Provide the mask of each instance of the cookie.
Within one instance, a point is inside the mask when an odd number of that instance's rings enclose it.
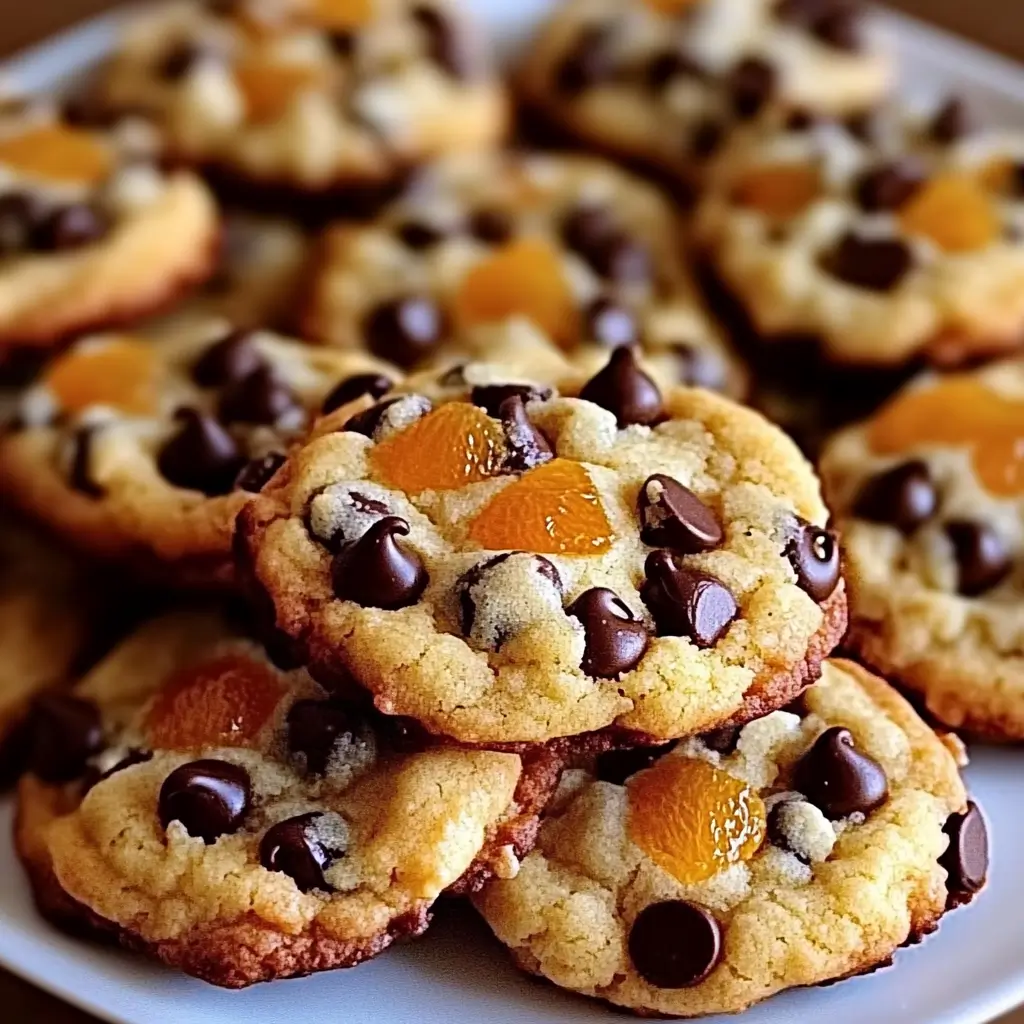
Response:
[[[1024,360],[1016,358],[965,374],[920,377],[869,419],[838,434],[827,445],[821,463],[822,477],[844,538],[851,597],[851,647],[890,678],[920,697],[930,714],[947,725],[997,739],[1024,739],[1024,615],[1020,610],[1024,575],[1020,562],[1024,544],[1024,520],[1017,425],[1024,408]]]
[[[233,578],[230,553],[232,523],[237,512],[275,472],[290,444],[300,437],[337,384],[366,373],[392,381],[398,373],[366,355],[310,347],[265,331],[237,331],[211,320],[158,339],[122,334],[99,335],[79,342],[47,366],[38,380],[21,395],[14,423],[0,438],[0,487],[12,502],[74,545],[96,556],[121,560],[139,572],[184,585],[227,585]]]
[[[626,344],[641,347],[649,370],[664,384],[693,384],[739,395],[746,377],[703,308],[681,255],[681,227],[670,204],[654,188],[604,162],[592,158],[516,152],[466,155],[442,161],[417,174],[405,192],[370,225],[339,224],[325,234],[303,322],[309,336],[343,347],[366,345],[375,354],[409,369],[446,353],[472,328],[517,317],[527,319],[565,352],[571,363],[589,374],[604,364],[609,350]]]
[[[400,732],[319,686],[302,670],[275,669],[257,646],[207,609],[171,613],[147,624],[92,670],[54,712],[36,721],[30,773],[21,785],[17,844],[44,907],[90,931],[117,935],[122,942],[214,984],[230,987],[358,964],[401,938],[415,937],[427,928],[432,903],[445,889],[477,888],[495,873],[513,873],[532,840],[537,814],[558,776],[560,760],[552,750],[523,755],[435,746],[409,748]]]
[[[892,63],[856,4],[847,0],[755,0],[738,4],[730,0],[573,0],[558,6],[529,47],[518,77],[519,90],[528,107],[567,136],[691,183],[700,182],[712,157],[728,137],[771,110],[842,114],[858,112],[878,102],[889,90]]]
[[[599,758],[593,771],[568,771],[542,825],[540,839],[514,879],[494,881],[475,900],[476,906],[522,968],[570,989],[647,1016],[689,1017],[738,1011],[785,989],[837,980],[887,964],[897,948],[933,931],[947,908],[969,900],[986,882],[987,852],[984,818],[967,796],[957,771],[956,741],[943,742],[885,682],[849,661],[826,661],[820,681],[806,691],[798,713],[780,710],[729,734],[682,741],[672,749],[633,750]]]
[[[349,197],[356,208],[375,192],[385,192],[413,164],[436,155],[486,146],[500,140],[506,126],[506,100],[485,45],[465,13],[449,0],[375,0],[371,3],[345,0],[240,0],[225,4],[188,3],[167,5],[132,22],[99,87],[98,105],[109,110],[144,109],[159,122],[172,157],[210,169],[229,179],[284,192]]]
[[[83,332],[141,317],[173,300],[213,272],[219,233],[219,218],[212,196],[198,179],[188,172],[166,172],[157,166],[151,129],[136,119],[126,120],[101,133],[68,126],[46,102],[25,100],[0,105],[0,282],[0,345],[9,348],[43,348]]]
[[[369,691],[381,712],[415,718],[432,732],[476,744],[532,742],[602,730],[668,739],[761,715],[786,703],[813,679],[846,626],[838,547],[829,531],[816,477],[789,440],[759,415],[709,391],[679,388],[661,394],[623,347],[593,379],[569,382],[564,396],[543,382],[505,376],[503,368],[471,364],[455,374],[415,376],[375,405],[366,398],[336,411],[237,520],[237,550],[247,588],[274,611],[277,624],[320,678],[349,677]]]

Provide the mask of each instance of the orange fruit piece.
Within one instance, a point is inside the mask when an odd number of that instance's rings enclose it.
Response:
[[[173,677],[158,694],[148,712],[144,728],[147,739],[153,747],[176,750],[188,750],[219,746],[246,746],[252,744],[276,711],[284,692],[276,674],[265,665],[240,654],[230,653],[186,668]]]
[[[235,81],[245,100],[248,120],[258,123],[270,122],[282,116],[297,95],[306,90],[315,89],[324,83],[324,74],[322,69],[311,65],[276,63],[260,60],[248,60],[235,65],[233,73]]]
[[[615,538],[604,508],[587,470],[581,464],[565,459],[557,458],[529,471],[495,495],[470,525],[469,538],[487,549],[498,550],[514,549],[537,553],[576,555],[596,555],[606,549]]]
[[[908,233],[927,237],[947,252],[965,252],[984,248],[996,240],[1001,232],[1001,224],[995,204],[985,187],[974,176],[951,173],[935,177],[915,194],[899,211],[899,220]]]
[[[980,481],[987,490],[994,495],[1010,497],[1024,493],[1024,415],[1022,415],[1020,429],[976,445],[972,454],[973,467]]]
[[[375,14],[373,0],[309,0],[309,20],[323,29],[344,31],[361,27],[369,23]]]
[[[492,477],[499,474],[505,451],[504,433],[500,424],[481,409],[468,403],[452,402],[439,407],[400,432],[379,442],[370,452],[370,464],[374,477],[387,485],[413,495],[428,490],[449,490]]]
[[[122,338],[99,345],[87,345],[72,349],[55,360],[47,370],[44,382],[57,398],[62,409],[74,413],[95,405],[107,405],[132,415],[149,415],[157,410],[162,371],[162,365],[152,346],[144,341],[127,338]]]
[[[111,151],[93,133],[57,124],[36,126],[21,134],[0,138],[0,162],[27,176],[95,186],[110,174],[113,164]]]
[[[543,239],[521,238],[509,243],[471,269],[463,279],[454,298],[455,317],[462,325],[469,326],[519,316],[527,317],[556,342],[568,346],[576,341],[578,334],[578,314],[577,305],[557,251]]]
[[[734,201],[740,205],[758,210],[768,216],[782,219],[798,215],[822,193],[822,182],[818,168],[804,164],[786,163],[758,167],[749,171],[738,180],[733,192]]]
[[[762,845],[766,832],[766,808],[760,796],[746,783],[700,760],[681,757],[667,757],[635,776],[628,784],[629,813],[627,826],[630,837],[652,860],[683,884],[696,884],[714,876],[734,863],[749,860]]]

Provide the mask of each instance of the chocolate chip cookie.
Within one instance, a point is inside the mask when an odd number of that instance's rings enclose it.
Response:
[[[416,718],[432,732],[479,744],[531,742],[609,729],[668,739],[763,715],[787,702],[812,680],[846,626],[837,541],[827,530],[816,477],[789,440],[759,415],[709,391],[680,388],[662,393],[623,346],[593,378],[567,382],[564,395],[545,383],[508,375],[503,367],[471,364],[455,373],[418,375],[377,402],[368,395],[335,411],[237,520],[237,550],[248,587],[322,679],[344,674],[369,691],[381,712]]]
[[[852,626],[849,643],[869,662],[920,697],[930,713],[947,725],[999,739],[1024,739],[1024,615],[1021,611],[1021,554],[1024,538],[1019,427],[1024,409],[1024,360],[1015,358],[966,374],[920,377],[870,419],[838,434],[825,448],[821,473],[844,538],[851,593]]]
[[[680,742],[677,746],[606,755],[589,771],[568,771],[542,825],[539,842],[514,879],[495,881],[474,902],[521,967],[563,986],[645,1015],[683,1017],[737,1011],[785,989],[836,980],[887,964],[897,948],[934,930],[946,909],[971,899],[985,884],[989,855],[984,818],[966,794],[957,769],[958,744],[942,741],[886,683],[850,662],[828,661],[819,682],[806,691],[798,711],[778,711],[733,732]]]
[[[431,904],[444,890],[477,887],[494,874],[513,874],[535,831],[537,814],[558,776],[560,758],[550,749],[523,755],[435,746],[413,747],[403,733],[315,684],[304,671],[275,669],[259,648],[209,610],[170,613],[144,626],[88,674],[73,692],[36,717],[28,777],[21,783],[18,846],[43,905],[95,932],[115,933],[122,942],[214,984],[231,987],[356,964],[427,928]]]
[[[326,233],[303,322],[306,334],[343,347],[366,345],[375,354],[409,369],[450,353],[471,329],[521,318],[529,321],[585,373],[599,369],[611,349],[632,345],[643,351],[647,367],[663,384],[689,383],[737,395],[743,391],[746,377],[703,308],[681,256],[681,229],[670,203],[652,187],[602,161],[591,158],[522,152],[454,157],[421,171],[372,226],[339,225]]]
[[[91,555],[123,560],[133,569],[181,584],[228,584],[232,578],[230,543],[234,515],[276,472],[289,445],[299,438],[335,387],[367,372],[390,381],[399,375],[368,355],[312,348],[265,331],[236,330],[208,320],[156,339],[118,334],[99,335],[78,342],[45,368],[40,378],[21,395],[13,421],[0,437],[0,486],[12,502]]]

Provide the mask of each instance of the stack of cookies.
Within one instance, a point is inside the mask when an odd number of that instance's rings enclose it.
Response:
[[[469,13],[447,0],[189,0],[136,15],[112,56],[74,96],[13,98],[0,108],[0,332],[5,420],[0,446],[4,580],[0,595],[0,778],[18,787],[15,843],[42,914],[85,938],[112,940],[226,988],[356,965],[426,931],[437,900],[468,897],[524,971],[643,1015],[692,1016],[740,1010],[779,991],[873,971],[983,889],[989,861],[985,821],[960,779],[968,737],[1023,739],[1024,362],[982,363],[1017,346],[1024,330],[1024,137],[976,126],[959,100],[908,110],[891,94],[892,59],[853,0],[573,0],[558,6],[506,81]]]

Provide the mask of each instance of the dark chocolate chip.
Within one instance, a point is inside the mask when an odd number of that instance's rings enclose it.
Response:
[[[800,760],[795,769],[793,783],[795,788],[833,820],[843,818],[856,813],[869,814],[888,799],[888,784],[885,772],[875,760],[857,750],[849,730],[842,727],[833,727],[826,730]]]
[[[279,452],[271,452],[264,456],[252,459],[240,470],[234,482],[234,489],[252,493],[260,493],[287,460],[287,456]]]
[[[610,348],[616,348],[623,345],[634,345],[640,342],[640,328],[632,312],[625,306],[608,297],[600,296],[588,305],[584,313],[585,329],[587,337],[601,345]]]
[[[970,597],[978,596],[995,587],[1005,579],[1012,567],[1011,556],[1005,543],[997,531],[987,524],[963,520],[957,520],[946,523],[946,532],[952,544],[958,568],[958,593]]]
[[[867,238],[848,231],[831,251],[823,256],[821,263],[822,268],[838,279],[859,288],[879,292],[887,292],[895,288],[912,268],[914,262],[913,255],[908,245],[900,239]]]
[[[986,883],[989,864],[989,844],[986,824],[981,809],[972,801],[968,801],[966,812],[951,814],[943,828],[949,839],[949,845],[938,861],[947,873],[947,888],[954,905],[968,902]]]
[[[682,553],[691,554],[714,549],[722,543],[724,535],[718,516],[690,490],[672,477],[659,473],[648,477],[641,487],[638,496],[637,508],[641,526],[640,537],[645,544],[656,547],[668,547]]]
[[[153,751],[131,748],[122,758],[100,775],[98,782],[104,781],[130,767],[150,762],[153,757]]]
[[[694,78],[702,78],[703,74],[700,68],[691,60],[678,50],[670,49],[653,54],[644,67],[642,72],[645,86],[654,92],[661,92],[677,79],[685,77]]]
[[[70,486],[75,490],[92,497],[102,497],[104,488],[92,479],[91,471],[92,449],[97,435],[101,428],[97,426],[82,426],[75,431],[71,442],[72,446],[68,478]]]
[[[811,27],[812,34],[821,41],[836,49],[849,52],[856,52],[862,50],[864,44],[863,21],[863,11],[855,4],[839,4],[832,10],[825,13],[814,21]]]
[[[822,117],[817,113],[802,108],[790,111],[785,122],[785,130],[793,132],[804,132],[809,131],[823,123]]]
[[[45,214],[38,200],[29,194],[13,192],[0,196],[0,255],[12,255],[22,252],[30,245],[36,226]]]
[[[271,366],[261,366],[242,380],[229,384],[222,393],[218,405],[218,414],[222,422],[273,425],[279,423],[283,418],[299,409],[299,403],[295,394],[277,375]]]
[[[260,864],[269,871],[281,872],[291,877],[301,892],[309,892],[313,890],[332,891],[322,873],[336,858],[336,852],[328,850],[316,835],[315,826],[320,814],[311,812],[276,823],[263,836],[260,845]]]
[[[213,55],[210,47],[206,47],[196,42],[184,39],[179,41],[160,57],[156,70],[157,75],[168,81],[180,81],[204,60]]]
[[[176,412],[175,417],[179,424],[178,431],[162,446],[157,459],[157,465],[164,478],[177,487],[199,491],[210,496],[225,494],[232,490],[244,460],[234,439],[218,421],[192,408],[182,408]]]
[[[235,832],[241,825],[250,806],[252,793],[250,777],[245,769],[232,763],[215,759],[201,759],[181,765],[166,778],[161,788],[158,801],[159,818],[164,829],[173,821],[179,821],[189,835],[203,839],[206,844],[212,844],[221,835]]]
[[[574,43],[555,72],[555,89],[564,94],[573,96],[612,78],[615,73],[615,62],[612,51],[612,35],[611,26],[607,24],[593,24],[584,27],[579,33]]]
[[[477,73],[477,56],[471,39],[452,18],[434,6],[420,5],[413,8],[411,14],[426,38],[428,55],[432,61],[454,79],[467,81]]]
[[[621,285],[634,285],[649,282],[651,275],[651,259],[648,247],[638,240],[631,237],[623,230],[610,233],[580,254],[587,262],[593,271],[606,280]]]
[[[701,735],[700,739],[707,748],[724,755],[732,754],[736,750],[741,730],[739,726],[724,726]]]
[[[343,426],[344,431],[360,433],[367,437],[372,439],[377,429],[380,425],[388,409],[402,399],[392,398],[375,404],[348,419]]]
[[[934,117],[930,126],[930,133],[933,139],[942,143],[952,143],[973,131],[975,126],[971,110],[965,101],[958,97],[952,97],[943,104]]]
[[[786,544],[784,551],[797,576],[797,583],[814,601],[821,603],[831,596],[839,582],[841,569],[840,548],[836,538],[828,531],[796,516],[794,532]]]
[[[737,63],[728,74],[727,84],[735,112],[740,118],[749,119],[758,114],[775,93],[777,82],[777,74],[773,66],[758,58],[748,57]]]
[[[680,382],[686,385],[716,391],[723,391],[728,383],[725,360],[719,353],[709,348],[684,344],[670,346],[678,361]]]
[[[612,212],[605,206],[587,204],[574,207],[564,217],[561,224],[561,234],[563,241],[569,248],[589,261],[588,254],[605,243],[606,239],[618,235],[621,229]]]
[[[660,636],[687,636],[697,647],[710,648],[722,638],[739,612],[735,599],[726,586],[713,575],[686,567],[667,551],[656,551],[649,554],[645,563],[645,579],[641,586],[641,597],[653,616]]]
[[[416,603],[430,580],[422,559],[412,548],[399,542],[396,537],[407,536],[410,530],[408,521],[396,516],[387,516],[374,523],[360,539],[343,547],[334,558],[332,569],[334,592],[339,599],[352,601],[360,606],[396,610]]]
[[[692,903],[681,900],[666,900],[646,907],[638,914],[630,930],[628,945],[630,959],[642,978],[655,987],[667,989],[685,988],[701,983],[712,971],[722,957],[722,938],[720,925],[708,911]]]
[[[0,793],[13,786],[27,769],[31,749],[32,733],[30,716],[25,716],[12,726],[0,740]]]
[[[636,424],[649,425],[654,423],[661,417],[663,408],[661,394],[655,383],[637,364],[633,351],[630,347],[620,347],[613,351],[606,366],[586,383],[580,393],[580,399],[592,402],[613,413],[616,417],[620,427]]]
[[[782,823],[783,808],[789,801],[783,800],[773,806],[769,812],[766,821],[766,836],[769,843],[777,848],[791,853],[807,864],[807,859],[800,853],[793,849]]]
[[[82,247],[99,241],[105,237],[112,225],[108,217],[98,208],[85,203],[77,203],[55,209],[37,223],[31,240],[32,248],[41,251],[63,251]]]
[[[853,510],[856,516],[870,521],[894,526],[904,533],[910,534],[935,514],[939,503],[938,493],[927,464],[921,460],[910,460],[869,478],[862,486],[855,499]]]
[[[676,740],[665,744],[608,751],[598,756],[596,764],[596,772],[599,780],[616,785],[622,785],[635,774],[650,767],[666,754],[675,748]]]
[[[354,53],[356,48],[356,36],[350,31],[338,29],[328,33],[327,38],[328,43],[332,52],[335,56],[343,59],[351,57]]]
[[[366,724],[350,705],[334,700],[305,699],[295,702],[289,710],[287,717],[287,741],[290,752],[304,755],[307,771],[314,774],[324,774],[339,741],[346,740],[350,743],[366,732]]]
[[[489,244],[500,245],[511,239],[515,232],[515,224],[512,214],[505,210],[495,207],[488,207],[474,211],[470,218],[469,225],[470,233],[479,240]]]
[[[377,401],[394,387],[394,381],[383,373],[364,373],[343,378],[329,393],[322,403],[322,413],[326,415],[347,404],[365,395]]]
[[[195,382],[203,387],[219,387],[229,383],[241,381],[265,365],[265,361],[256,344],[254,332],[246,330],[234,330],[213,343],[201,354],[192,367],[192,376]]]
[[[700,121],[693,127],[688,140],[688,152],[695,158],[699,160],[706,160],[715,154],[720,148],[725,138],[726,132],[724,125],[719,121],[708,118]]]
[[[580,669],[589,676],[600,678],[615,678],[622,674],[633,670],[642,658],[648,646],[649,638],[645,624],[636,618],[626,604],[610,589],[599,587],[585,591],[566,610],[567,614],[578,619],[583,626],[585,637],[585,647]]]
[[[379,357],[395,363],[404,368],[409,368],[429,356],[444,336],[447,328],[443,313],[433,299],[425,296],[404,296],[383,303],[372,310],[365,321],[364,330],[370,350]]]
[[[480,583],[488,571],[513,557],[530,559],[531,569],[548,582],[561,594],[564,590],[561,577],[555,565],[544,556],[515,551],[502,553],[488,558],[476,564],[460,577],[456,584],[455,589],[459,604],[460,624],[463,633],[466,637],[472,634],[477,610],[471,591]]]
[[[403,223],[397,230],[398,235],[404,244],[411,249],[419,251],[427,249],[435,245],[443,239],[444,233],[440,228],[424,221],[416,220],[411,220]]]
[[[518,397],[525,403],[535,400],[548,400],[554,392],[551,388],[527,384],[493,384],[473,386],[470,399],[473,404],[484,409],[490,416],[499,417],[501,405],[509,398]]]
[[[30,736],[27,761],[27,768],[46,783],[65,783],[80,777],[85,773],[88,760],[103,749],[104,740],[101,716],[98,707],[90,701],[67,694],[42,694],[35,699],[30,710]]]
[[[856,188],[857,201],[864,210],[870,212],[899,210],[923,185],[927,176],[927,172],[921,161],[914,157],[905,157],[874,168],[864,173],[857,183]]]
[[[505,399],[500,406],[499,415],[503,428],[507,445],[503,468],[511,472],[522,472],[535,467],[552,459],[554,455],[552,448],[543,433],[530,420],[521,396],[516,395]]]

